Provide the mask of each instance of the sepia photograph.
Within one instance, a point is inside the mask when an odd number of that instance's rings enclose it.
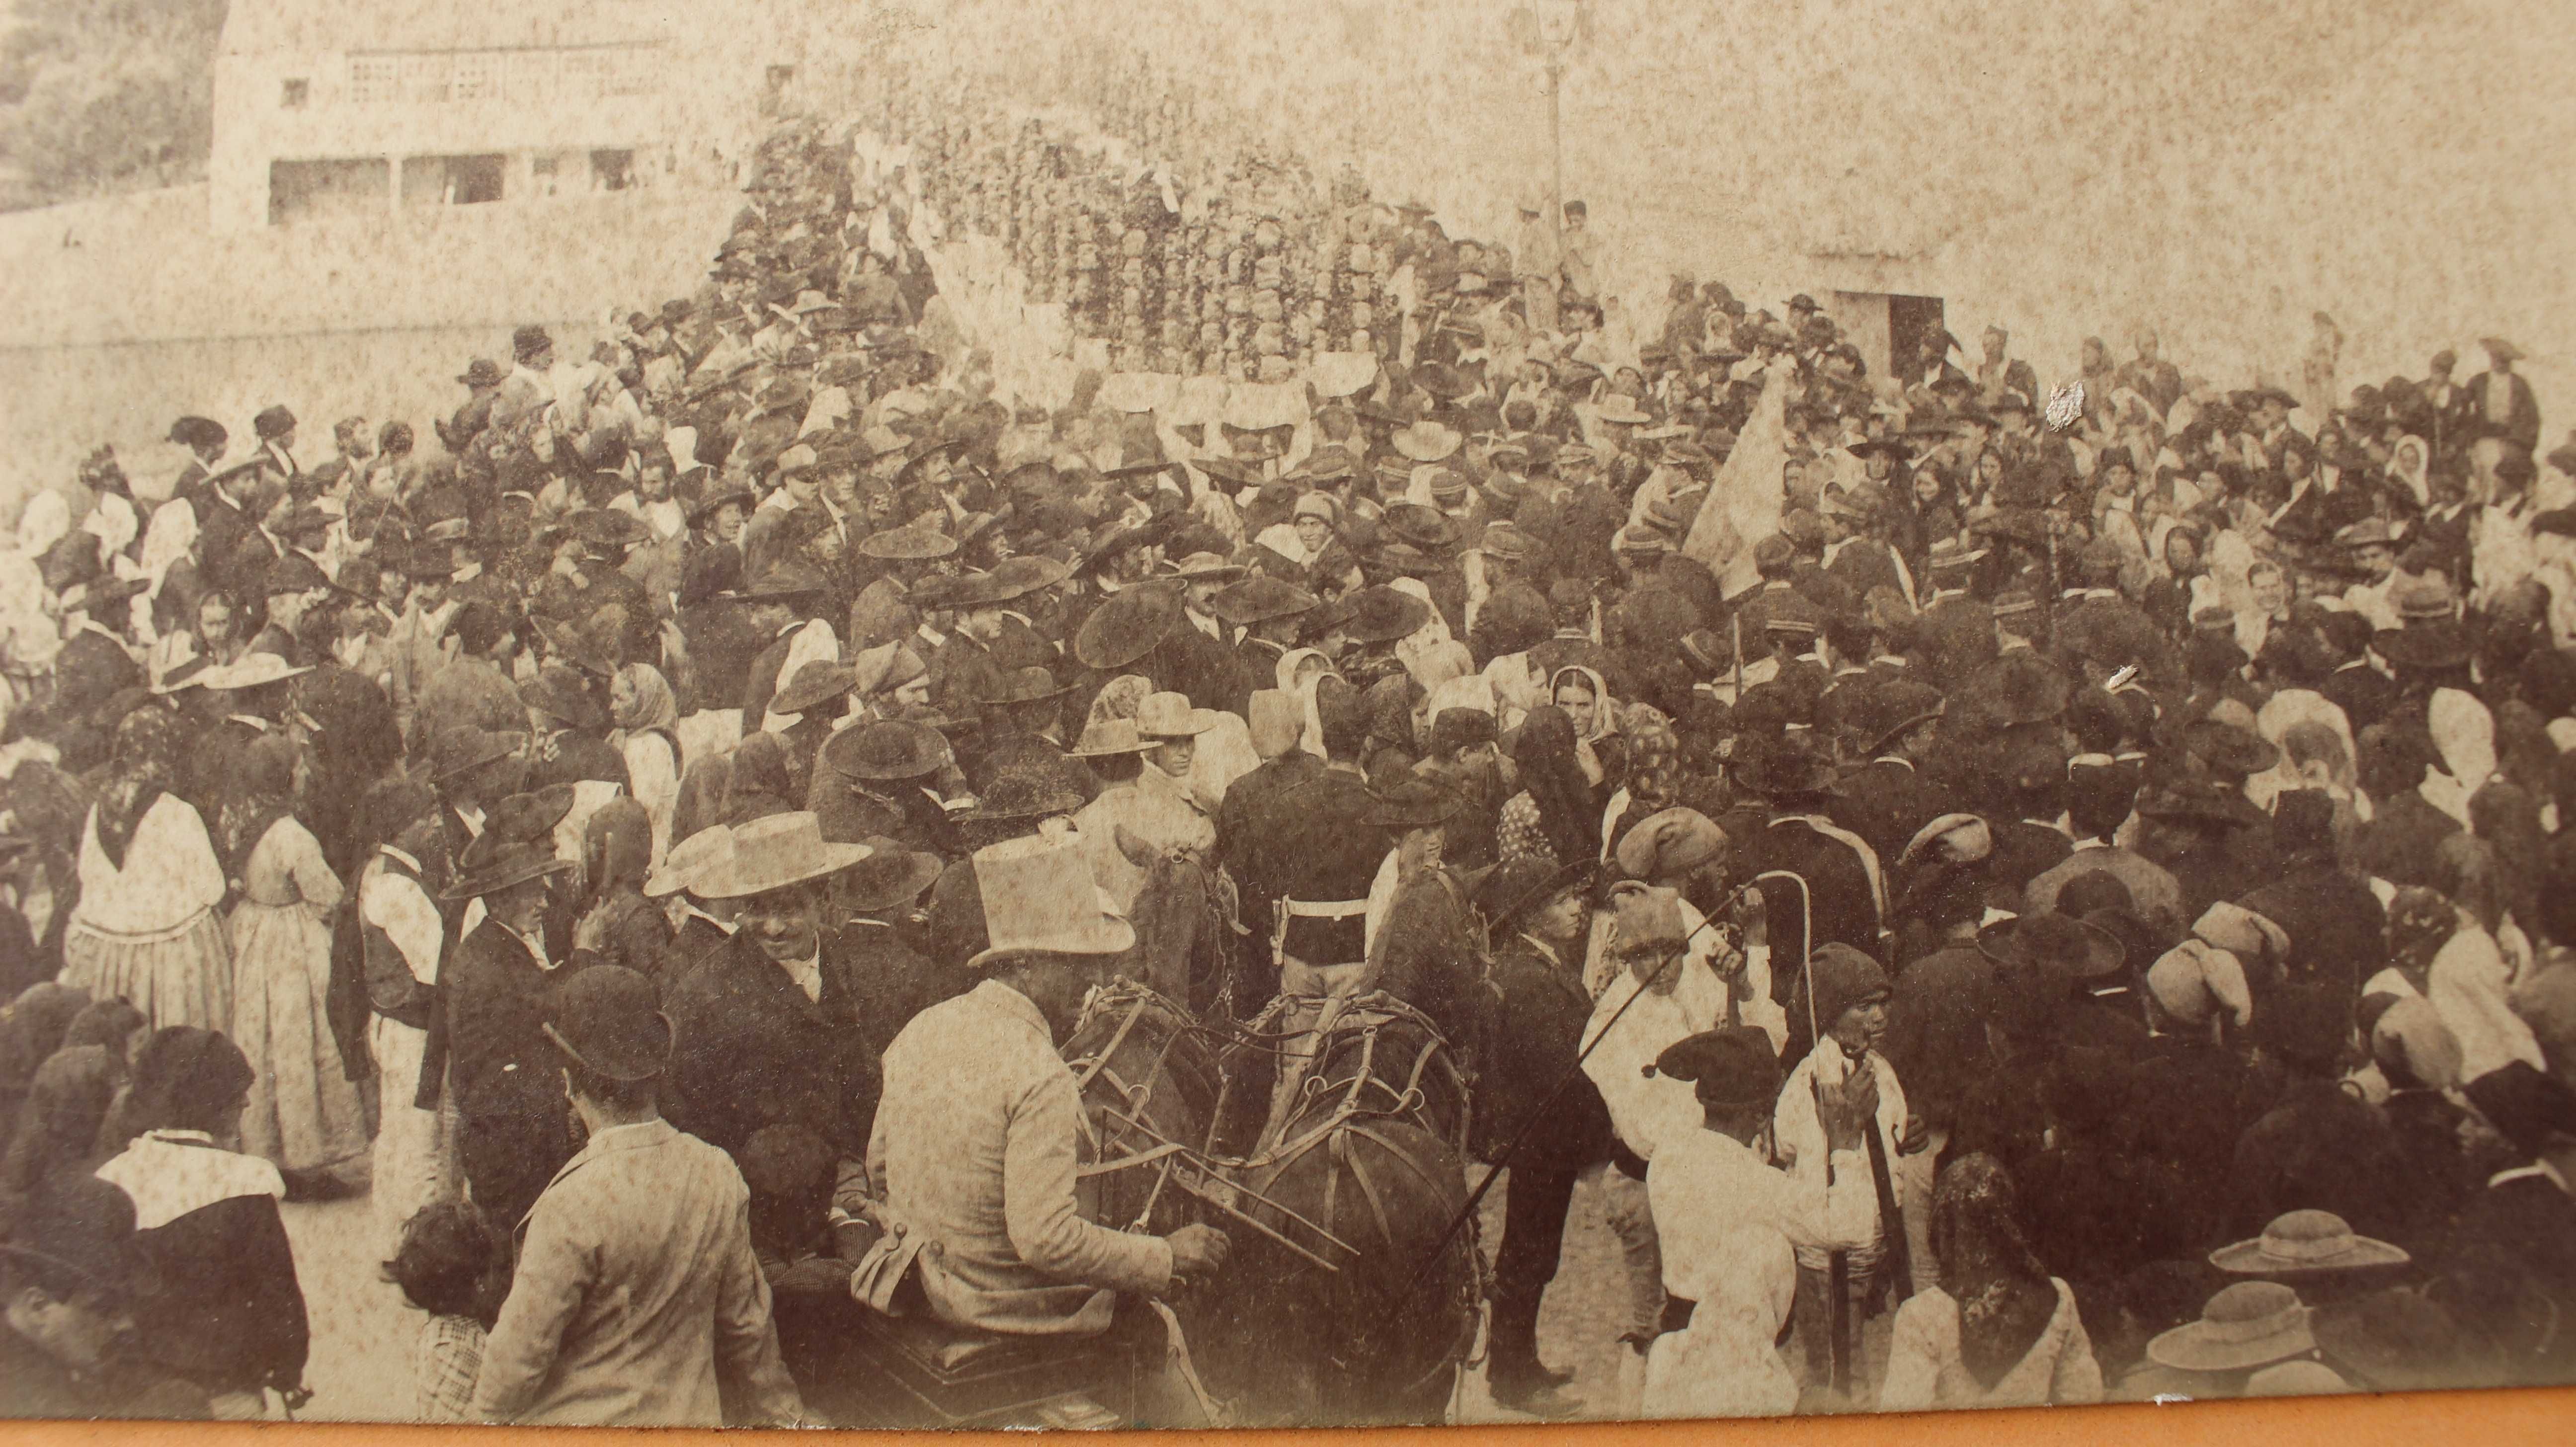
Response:
[[[2575,31],[2507,0],[1816,0],[1748,9],[1652,0],[0,0],[0,1418],[717,1428],[1262,1429],[1763,1418],[2576,1386],[2576,414]]]

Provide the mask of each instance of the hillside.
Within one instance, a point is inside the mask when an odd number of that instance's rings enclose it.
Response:
[[[212,63],[228,0],[7,0],[11,11],[0,23],[0,209],[17,209],[202,179],[209,147]]]

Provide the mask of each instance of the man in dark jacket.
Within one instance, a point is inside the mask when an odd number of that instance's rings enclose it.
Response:
[[[2339,865],[2331,832],[2333,801],[2321,790],[2298,790],[2279,796],[2274,809],[2276,836],[2283,855],[2282,874],[2237,897],[2245,907],[2283,927],[2290,940],[2283,966],[2290,982],[2331,986],[2347,998],[2357,998],[2362,982],[2387,961],[2386,912],[2365,878]]]
[[[1279,915],[1270,944],[1279,959],[1281,989],[1299,993],[1322,993],[1363,969],[1365,904],[1386,853],[1385,831],[1367,822],[1375,807],[1359,764],[1368,729],[1368,716],[1356,691],[1330,677],[1319,684],[1316,696],[1328,760],[1315,778],[1281,792],[1274,806],[1284,825],[1277,835]]]
[[[733,937],[664,991],[664,1008],[674,1024],[671,1114],[689,1133],[736,1153],[764,1126],[787,1125],[805,1128],[834,1148],[846,1174],[862,1168],[881,1083],[876,1050],[894,1029],[863,1019],[870,983],[857,977],[852,943],[826,927],[824,881],[870,855],[864,845],[825,842],[813,814],[789,811],[735,827],[732,859],[703,872],[689,888],[698,898],[741,900]]]
[[[1740,867],[1744,877],[1787,872],[1806,882],[1805,892],[1786,880],[1766,879],[1759,884],[1769,924],[1772,999],[1785,1007],[1800,998],[1804,959],[1824,943],[1842,943],[1867,953],[1878,953],[1886,902],[1879,862],[1870,845],[1826,818],[1828,775],[1825,761],[1809,746],[1791,736],[1756,755],[1743,782],[1769,800],[1773,818],[1743,841]],[[1789,1009],[1790,1033],[1783,1059],[1802,1059],[1812,1043],[1803,1009]],[[1801,938],[1802,922],[1812,932]]]
[[[1426,1014],[1471,1071],[1485,1061],[1494,1001],[1483,976],[1480,942],[1473,937],[1467,884],[1442,862],[1445,825],[1461,808],[1461,799],[1437,782],[1408,776],[1378,795],[1368,821],[1381,834],[1391,833],[1397,838],[1397,888],[1368,960],[1367,980]]]
[[[554,854],[550,831],[571,808],[572,790],[561,786],[544,792],[511,795],[488,808],[481,833],[457,856],[455,881],[441,896],[451,902],[481,899],[486,917],[460,941],[439,982],[443,1018],[432,1023],[431,1059],[444,1054],[461,1121],[459,1144],[462,1165],[474,1198],[497,1228],[513,1228],[575,1148],[572,1118],[563,1092],[558,1053],[543,1034],[569,940],[548,943],[545,926],[551,903],[550,877],[571,867]]]
[[[1277,907],[1290,861],[1282,846],[1288,818],[1287,796],[1324,773],[1324,760],[1298,746],[1304,725],[1303,710],[1295,694],[1277,690],[1254,692],[1249,703],[1249,739],[1263,763],[1230,784],[1216,814],[1217,859],[1237,886],[1241,919],[1250,945],[1239,951],[1233,1003],[1239,1015],[1254,1014],[1277,993],[1277,962],[1270,948]]]
[[[1921,771],[1933,748],[1944,703],[1938,689],[1903,678],[1863,688],[1848,726],[1866,764],[1843,776],[1827,812],[1838,826],[1864,839],[1884,867],[1892,865],[1918,830],[1949,809],[1948,792]]]
[[[1544,1291],[1556,1273],[1568,1203],[1579,1172],[1607,1157],[1612,1128],[1598,1089],[1574,1067],[1592,1004],[1579,979],[1587,915],[1580,868],[1523,857],[1500,867],[1486,881],[1478,899],[1491,925],[1494,983],[1501,995],[1493,1037],[1493,1057],[1510,1068],[1486,1074],[1478,1114],[1484,1154],[1510,1170],[1502,1241],[1498,1250],[1488,1380],[1498,1403],[1545,1416],[1562,1415],[1566,1406],[1555,1395],[1571,1374],[1549,1371],[1539,1359],[1535,1331]]]

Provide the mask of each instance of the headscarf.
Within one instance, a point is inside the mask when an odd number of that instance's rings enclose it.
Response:
[[[1595,702],[1591,726],[1583,735],[1584,742],[1596,742],[1619,732],[1620,712],[1601,674],[1592,668],[1580,665],[1569,665],[1556,669],[1549,677],[1545,699],[1552,707],[1558,690],[1569,675],[1578,676],[1593,691]]]
[[[2428,773],[2420,789],[2424,798],[2467,829],[2472,825],[2468,806],[2470,798],[2497,774],[2493,719],[2486,706],[2470,694],[2455,688],[2435,688],[2428,706],[2429,729],[2443,768],[2442,773]]]
[[[1321,649],[1301,648],[1285,653],[1276,665],[1275,676],[1279,689],[1295,694],[1300,700],[1305,720],[1304,732],[1300,747],[1319,758],[1327,757],[1315,689],[1322,678],[1337,675],[1328,656]],[[1320,660],[1324,666],[1322,671],[1302,681],[1297,677],[1301,667],[1307,659]]]
[[[1128,674],[1112,678],[1094,698],[1086,719],[1086,729],[1114,720],[1136,718],[1144,700],[1155,691],[1153,680],[1144,675]]]
[[[295,762],[294,744],[282,734],[267,734],[241,754],[233,791],[219,807],[218,843],[227,869],[236,879],[243,875],[250,855],[277,820],[290,814]]]
[[[786,743],[778,734],[759,732],[747,735],[735,749],[729,775],[725,824],[737,826],[775,814],[794,811],[795,804],[791,799],[789,758]]]
[[[68,504],[62,494],[43,488],[30,497],[19,519],[17,530],[17,552],[29,560],[39,559],[70,532],[71,524]]]
[[[2412,491],[2418,507],[2429,505],[2429,446],[2422,438],[2409,434],[2401,437],[2393,449],[2387,470],[2390,477],[2406,484]]]
[[[1372,750],[1391,747],[1412,755],[1418,751],[1419,743],[1415,736],[1414,713],[1416,702],[1427,697],[1427,690],[1409,674],[1396,673],[1380,679],[1366,690],[1363,703],[1369,721],[1368,744]]]
[[[1626,712],[1626,787],[1630,795],[1629,816],[1641,819],[1676,803],[1680,777],[1679,739],[1673,727],[1658,709],[1634,704]]]
[[[0,1171],[0,1210],[11,1210],[55,1170],[78,1164],[92,1153],[123,1072],[120,1058],[104,1047],[93,1045],[55,1051],[36,1069]]]
[[[1434,688],[1454,678],[1475,672],[1472,657],[1454,638],[1446,620],[1423,579],[1409,576],[1394,578],[1388,586],[1428,604],[1427,618],[1414,632],[1397,641],[1394,650],[1398,660],[1427,688]]]
[[[118,724],[113,749],[114,769],[96,804],[96,833],[101,847],[111,863],[122,869],[125,853],[143,817],[178,778],[178,763],[188,726],[178,713],[148,706],[128,713]]]
[[[653,731],[671,733],[677,728],[678,716],[675,693],[659,669],[644,663],[630,663],[619,670],[619,678],[627,684],[633,695],[623,707],[612,707],[613,728],[608,741],[621,755],[629,738]]]
[[[1575,755],[1575,729],[1569,714],[1551,704],[1530,711],[1522,722],[1511,753],[1523,788],[1537,807],[1539,826],[1559,863],[1591,862],[1600,855],[1600,819],[1594,790]]]
[[[2028,1245],[2018,1219],[2012,1178],[1995,1158],[1980,1151],[1954,1163],[1942,1173],[1932,1207],[1930,1238],[1939,1265],[1940,1285],[1958,1306],[1961,1363],[1982,1387],[1991,1388],[2025,1358],[2054,1316],[2058,1296],[2047,1272]]]
[[[2463,1051],[2457,1039],[2428,1000],[2408,998],[2391,1004],[2371,1027],[2372,1054],[2394,1088],[2418,1087],[2448,1091],[2462,1084]]]
[[[583,858],[585,876],[592,881],[595,897],[605,900],[619,885],[641,886],[651,867],[652,831],[649,815],[642,804],[631,797],[619,796],[598,807],[584,827]]]
[[[25,1091],[44,1062],[59,1049],[71,1021],[91,1002],[84,988],[46,980],[28,988],[0,1012],[0,1094],[14,1096]]]

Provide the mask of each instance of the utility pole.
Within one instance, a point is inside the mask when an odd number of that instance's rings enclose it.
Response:
[[[1583,0],[1533,0],[1508,15],[1507,26],[1524,49],[1541,59],[1546,83],[1551,173],[1548,222],[1559,266],[1563,265],[1564,193],[1561,92],[1568,58],[1573,48],[1589,36],[1589,15]]]

